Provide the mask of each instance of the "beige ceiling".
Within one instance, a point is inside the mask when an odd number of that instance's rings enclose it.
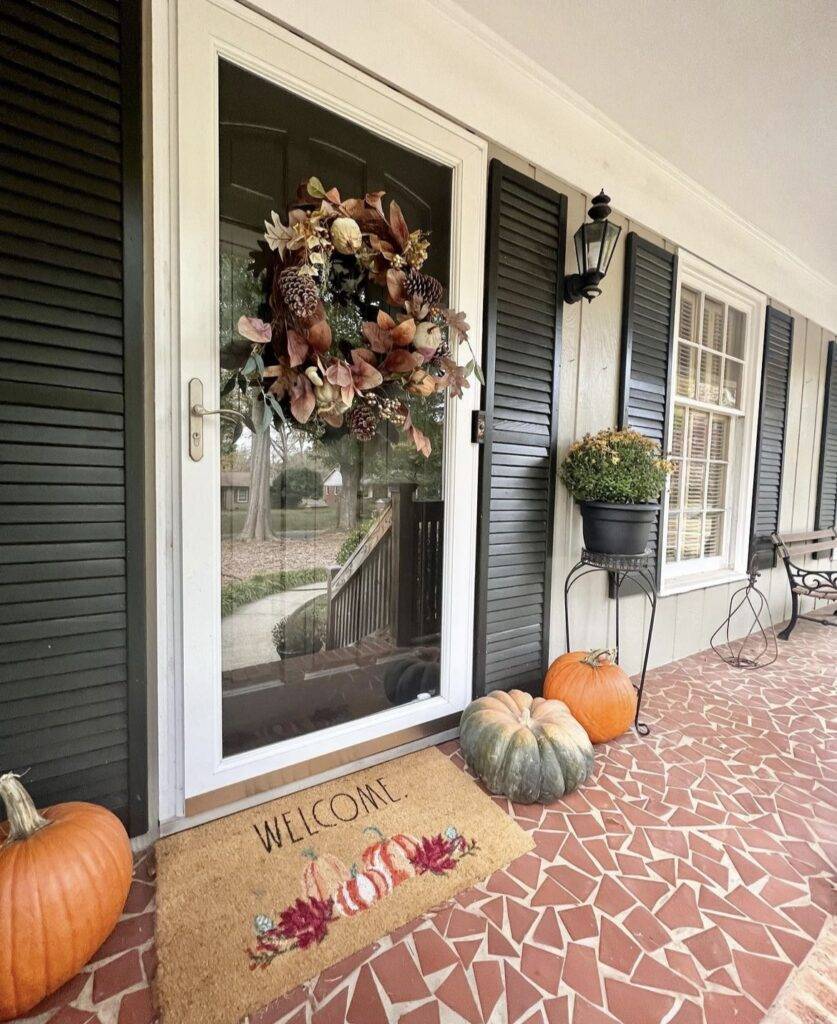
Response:
[[[541,0],[456,0],[468,14],[558,78],[637,139],[683,171],[751,223],[765,231],[811,267],[837,283],[837,0]]]

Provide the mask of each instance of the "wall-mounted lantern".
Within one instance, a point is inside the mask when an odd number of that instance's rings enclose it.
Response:
[[[592,201],[589,213],[590,220],[582,224],[573,236],[579,273],[565,276],[564,301],[571,304],[585,298],[590,301],[601,293],[599,285],[606,274],[622,228],[607,220],[611,212],[610,199],[602,190]]]

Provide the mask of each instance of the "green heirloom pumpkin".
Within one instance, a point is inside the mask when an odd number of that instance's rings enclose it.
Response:
[[[593,749],[587,734],[562,701],[543,699],[518,690],[493,692],[472,702],[462,714],[460,725],[460,744],[467,763],[492,793],[504,795],[516,803],[548,803],[574,790],[588,778],[593,768]]]

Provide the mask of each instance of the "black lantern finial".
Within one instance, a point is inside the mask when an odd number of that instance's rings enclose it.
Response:
[[[565,277],[564,302],[574,303],[585,297],[589,301],[601,293],[599,285],[606,274],[622,228],[607,220],[611,212],[610,199],[603,190],[592,200],[589,212],[590,220],[582,224],[573,236],[579,273]]]

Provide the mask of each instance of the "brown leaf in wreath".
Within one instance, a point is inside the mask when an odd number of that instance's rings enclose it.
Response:
[[[467,322],[465,313],[451,309],[443,309],[442,315],[451,332],[456,336],[463,340],[467,339],[470,326]]]
[[[364,322],[362,325],[362,332],[364,337],[374,352],[381,353],[386,353],[392,348],[392,341],[389,330],[376,323]]]
[[[291,368],[302,365],[308,357],[309,351],[309,345],[303,336],[293,329],[289,329],[287,333],[287,342],[288,352]]]
[[[393,304],[400,306],[404,304],[407,298],[405,290],[406,275],[404,271],[391,268],[386,271],[386,280],[387,288],[390,299]]]
[[[396,348],[389,353],[380,368],[382,373],[389,375],[396,374],[410,374],[422,361],[422,357],[420,353],[408,351],[403,348]]]
[[[408,226],[399,205],[394,200],[390,202],[389,217],[389,226],[392,234],[398,246],[402,252],[408,245],[410,241],[410,234]]]
[[[377,233],[379,234],[383,231],[388,231],[388,227],[382,213],[370,207],[360,200],[355,198],[350,198],[343,202],[340,208],[342,214],[355,220],[364,234]]]
[[[445,371],[444,377],[442,378],[443,386],[449,387],[451,396],[457,398],[463,396],[463,389],[471,387],[467,377],[467,369],[451,359],[445,357],[441,359],[441,363]]]
[[[410,346],[415,338],[417,327],[415,322],[411,317],[403,321],[393,328],[391,332],[394,347],[404,348]]]
[[[371,233],[369,236],[369,243],[370,247],[374,252],[379,253],[387,259],[391,259],[397,253],[391,242],[383,238],[377,234]]]
[[[412,422],[411,416],[408,412],[404,425],[404,431],[412,440],[417,450],[427,458],[429,458],[431,451],[431,443],[429,438],[418,428]]]
[[[382,190],[366,193],[364,200],[365,204],[379,215],[382,221],[386,222],[382,204],[382,198],[386,193]]]
[[[328,352],[332,344],[332,330],[327,320],[323,318],[312,323],[307,331],[307,339],[309,346],[319,353],[323,353]]]
[[[291,400],[290,405],[292,414],[299,423],[306,423],[315,409],[315,396],[313,387],[309,379],[303,374],[297,374],[291,388]]]

